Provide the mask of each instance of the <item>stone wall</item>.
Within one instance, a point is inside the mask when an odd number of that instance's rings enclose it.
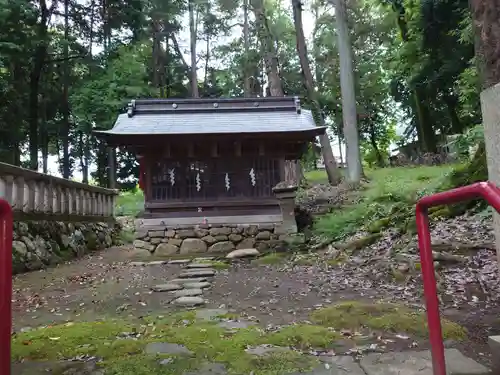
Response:
[[[277,235],[275,225],[251,225],[201,226],[186,228],[175,228],[159,227],[147,230],[139,228],[136,233],[136,239],[134,242],[134,246],[138,252],[144,255],[152,254],[162,256],[169,256],[177,254],[206,253],[226,253],[236,249],[256,248],[261,251],[279,246],[288,239],[289,235]]]
[[[67,260],[82,256],[91,251],[107,248],[119,242],[120,225],[113,223],[69,223],[53,221],[14,222],[13,247],[13,272],[17,273],[40,269],[50,265],[54,265]]]

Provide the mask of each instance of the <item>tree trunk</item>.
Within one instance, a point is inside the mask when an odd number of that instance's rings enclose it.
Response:
[[[63,56],[65,60],[63,64],[63,115],[61,131],[60,135],[61,135],[63,154],[63,166],[62,171],[63,178],[70,179],[70,166],[69,143],[69,134],[70,130],[69,115],[69,99],[68,95],[69,85],[69,63],[68,59],[69,55],[69,0],[64,0],[64,39],[65,43],[63,49]]]
[[[250,71],[249,50],[250,52],[249,31],[249,21],[248,16],[249,0],[243,0],[243,14],[244,18],[243,29],[244,49],[244,53],[245,57],[244,58],[244,97],[251,97],[252,87],[251,89],[250,75],[251,77]]]
[[[193,98],[199,98],[199,93],[197,75],[197,57],[196,53],[197,35],[197,18],[195,15],[194,4],[194,0],[188,0],[189,19],[190,35],[190,46],[191,68],[191,75],[190,79],[191,83],[191,93]]]
[[[270,96],[284,96],[284,92],[282,87],[282,83],[279,75],[277,54],[273,44],[273,40],[264,11],[264,4],[262,0],[253,0],[252,5],[255,16],[259,39],[262,45],[262,47],[264,58],[265,71],[267,76],[269,92]],[[297,161],[289,160],[285,161],[284,169],[285,181],[291,185],[299,185],[299,180],[298,179],[301,173],[297,173],[298,168]]]
[[[476,54],[482,75],[482,88],[486,89],[500,82],[500,61],[499,57],[500,33],[500,0],[471,0],[470,2],[472,9],[473,19],[475,31],[477,36],[477,45]]]
[[[363,174],[361,160],[359,145],[359,138],[357,126],[357,115],[355,93],[355,86],[353,74],[352,49],[347,22],[347,14],[344,0],[329,0],[335,7],[336,28],[337,32],[340,66],[340,76],[343,120],[344,126],[344,134],[346,145],[347,177],[349,181],[357,183],[360,182]]]
[[[308,58],[306,45],[302,22],[302,9],[301,0],[292,0],[293,11],[296,34],[296,46],[302,70],[303,80],[309,99],[312,104],[312,109],[316,124],[323,127],[326,126],[324,118],[318,100],[314,86],[314,79],[311,70]],[[319,137],[325,168],[330,184],[337,185],[341,180],[341,175],[336,162],[328,135],[325,133]]]

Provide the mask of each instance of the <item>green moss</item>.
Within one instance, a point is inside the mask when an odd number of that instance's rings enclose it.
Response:
[[[13,359],[17,360],[24,359],[36,359],[53,360],[63,358],[71,358],[80,355],[98,355],[105,358],[111,355],[116,356],[128,355],[140,352],[144,343],[140,341],[129,339],[118,339],[119,335],[125,332],[131,332],[141,328],[122,321],[103,321],[103,322],[64,324],[17,334],[12,341],[12,347]]]
[[[206,362],[221,363],[227,367],[230,373],[272,375],[308,370],[317,363],[314,359],[293,351],[276,352],[262,357],[256,357],[245,352],[245,348],[271,342],[282,345],[301,344],[306,347],[306,343],[326,345],[325,338],[329,331],[322,327],[299,326],[295,329],[286,329],[283,333],[270,335],[255,327],[231,332],[217,326],[216,322],[196,321],[195,312],[173,314],[166,317],[152,317],[139,321],[109,321],[58,325],[19,334],[13,337],[12,356],[14,361],[29,360],[61,360],[83,355],[95,355],[104,359],[102,364],[107,374],[114,375],[180,375],[189,370],[198,368]],[[173,357],[168,366],[161,366],[158,361],[166,356],[152,356],[144,354],[145,345],[152,342],[165,342],[183,344],[194,353],[192,357]],[[134,338],[128,339],[127,332],[135,333]]]
[[[209,263],[211,264],[213,269],[220,270],[228,269],[232,266],[229,263],[221,261],[210,261]]]
[[[390,226],[391,222],[391,218],[385,218],[377,220],[376,220],[368,225],[367,230],[371,233],[378,233],[389,226]]]
[[[271,252],[252,261],[253,264],[268,265],[279,264],[283,262],[287,257],[287,253],[283,253]]]
[[[353,301],[354,302],[345,302],[321,309],[316,311],[311,314],[311,320],[315,323],[325,326],[337,329],[347,329],[358,330],[364,327],[374,330],[397,333],[405,333],[414,335],[423,338],[428,336],[428,328],[425,313],[413,311],[405,307],[394,304],[378,303],[372,304]],[[467,335],[466,330],[458,324],[442,319],[443,336],[445,339],[464,340]]]
[[[303,350],[314,348],[328,349],[333,348],[335,339],[336,340],[341,338],[340,334],[324,327],[320,326],[304,324],[294,325],[288,326],[266,337],[266,343],[272,344],[278,346],[289,346]]]
[[[371,234],[366,236],[352,241],[348,243],[345,247],[346,250],[350,251],[354,251],[362,249],[376,242],[377,240],[381,238],[382,234],[380,233],[373,233]]]

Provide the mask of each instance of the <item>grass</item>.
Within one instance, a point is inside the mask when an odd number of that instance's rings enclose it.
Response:
[[[392,223],[386,218],[393,213],[404,210],[409,211],[413,210],[413,206],[420,195],[431,192],[439,187],[456,165],[407,167],[378,169],[367,171],[367,176],[370,181],[360,190],[352,193],[353,197],[359,198],[357,204],[346,206],[329,214],[323,216],[315,223],[315,233],[321,236],[339,240],[362,229],[367,229],[371,226],[370,231],[376,232]],[[314,171],[306,173],[306,178],[319,179],[319,171]]]
[[[144,197],[143,192],[139,189],[135,189],[137,190],[125,192],[121,192],[117,198],[115,206],[115,216],[135,216],[144,209]]]

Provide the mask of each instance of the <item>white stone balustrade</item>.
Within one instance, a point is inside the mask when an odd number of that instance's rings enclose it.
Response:
[[[118,191],[89,185],[40,173],[0,162],[0,198],[6,200],[12,206],[15,216],[42,220],[59,218],[64,221],[70,217],[84,221],[88,219],[113,219],[115,203]]]

